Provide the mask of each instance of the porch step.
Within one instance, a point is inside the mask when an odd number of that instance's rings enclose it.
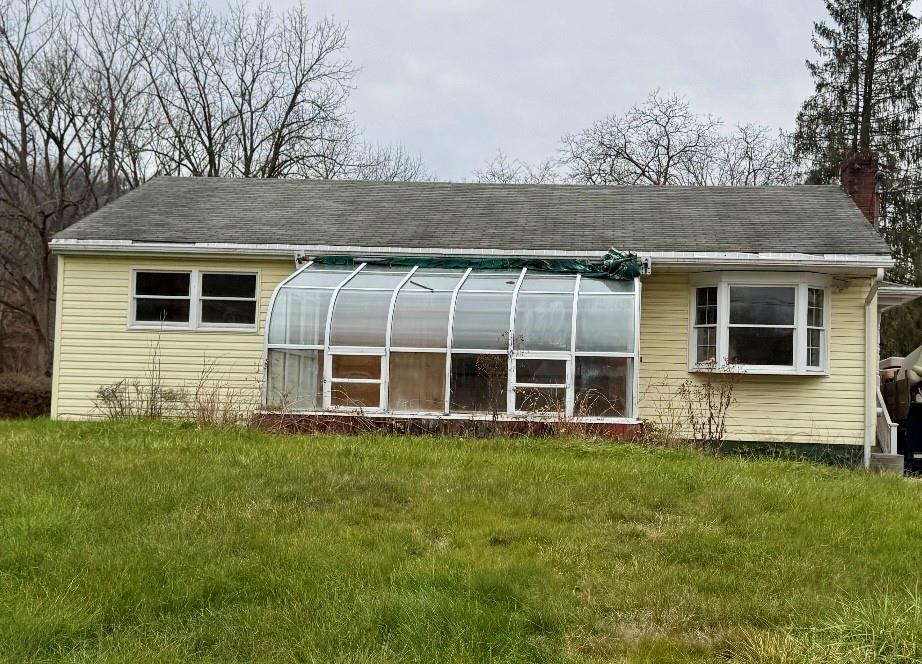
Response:
[[[871,452],[870,469],[880,472],[889,472],[901,474],[904,472],[904,459],[903,455],[897,454],[890,454],[879,452]]]

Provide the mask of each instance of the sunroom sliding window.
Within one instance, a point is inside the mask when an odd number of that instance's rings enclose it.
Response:
[[[460,416],[581,416],[607,418],[631,417],[635,411],[636,352],[638,296],[636,283],[527,270],[436,269],[423,266],[389,267],[369,263],[347,268],[313,264],[296,273],[280,286],[272,301],[267,336],[267,402],[270,407],[286,406],[301,412],[329,411]]]
[[[797,275],[747,280],[745,275],[729,275],[715,277],[716,285],[700,285],[694,289],[692,297],[690,355],[695,369],[732,365],[742,369],[769,373],[803,373],[824,371],[826,351],[826,291],[816,276],[808,275],[801,278]]]

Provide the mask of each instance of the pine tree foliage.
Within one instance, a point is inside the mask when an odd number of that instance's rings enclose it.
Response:
[[[912,0],[825,0],[829,19],[815,24],[813,42],[818,58],[806,64],[815,82],[815,93],[805,101],[798,115],[794,138],[795,158],[802,164],[808,184],[838,183],[840,165],[853,153],[876,153],[880,160],[881,219],[878,227],[891,246],[898,265],[886,276],[893,281],[922,286],[922,63],[922,36]],[[882,331],[882,354],[903,355],[922,343],[922,303],[895,309],[884,316]]]
[[[911,13],[912,0],[825,0],[830,20],[815,23],[813,44],[819,58],[806,64],[815,82],[815,93],[805,101],[798,116],[795,137],[795,153],[806,164],[808,184],[838,183],[839,167],[850,153],[874,151],[891,180],[903,174],[908,162],[918,158],[919,83],[922,72],[922,44],[919,33],[919,19]]]

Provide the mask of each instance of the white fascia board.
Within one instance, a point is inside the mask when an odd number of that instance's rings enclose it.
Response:
[[[271,244],[205,243],[167,243],[108,240],[54,239],[50,244],[53,253],[128,253],[136,255],[183,255],[187,254],[287,258],[303,255],[307,256],[337,254],[344,254],[367,258],[394,256],[472,256],[600,259],[604,251],[522,250],[438,248]],[[854,268],[890,268],[894,261],[887,255],[719,252],[638,252],[644,257],[649,257],[656,267],[744,266],[763,267],[816,266]]]
[[[781,267],[814,265],[831,267],[888,268],[895,263],[889,255],[837,254],[772,253],[727,252],[650,252],[645,254],[653,260],[655,266],[667,267],[738,266]]]

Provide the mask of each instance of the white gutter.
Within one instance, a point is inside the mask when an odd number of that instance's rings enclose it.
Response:
[[[884,276],[884,271],[881,267],[872,283],[865,301],[865,424],[863,458],[864,466],[867,470],[870,466],[871,456],[871,449],[876,439],[877,411],[876,397],[878,388],[879,344],[878,338],[879,330],[879,319],[876,302],[879,286]]]
[[[368,258],[400,255],[421,256],[471,256],[599,259],[604,251],[564,251],[552,249],[524,250],[437,248],[270,244],[136,242],[124,240],[53,239],[50,244],[53,253],[124,253],[136,255],[167,255],[200,254],[290,259],[294,256],[307,255],[343,254]],[[851,268],[888,268],[893,265],[892,258],[884,255],[723,252],[642,252],[642,257],[648,257],[661,267],[690,267],[707,265],[761,267],[806,265]]]

